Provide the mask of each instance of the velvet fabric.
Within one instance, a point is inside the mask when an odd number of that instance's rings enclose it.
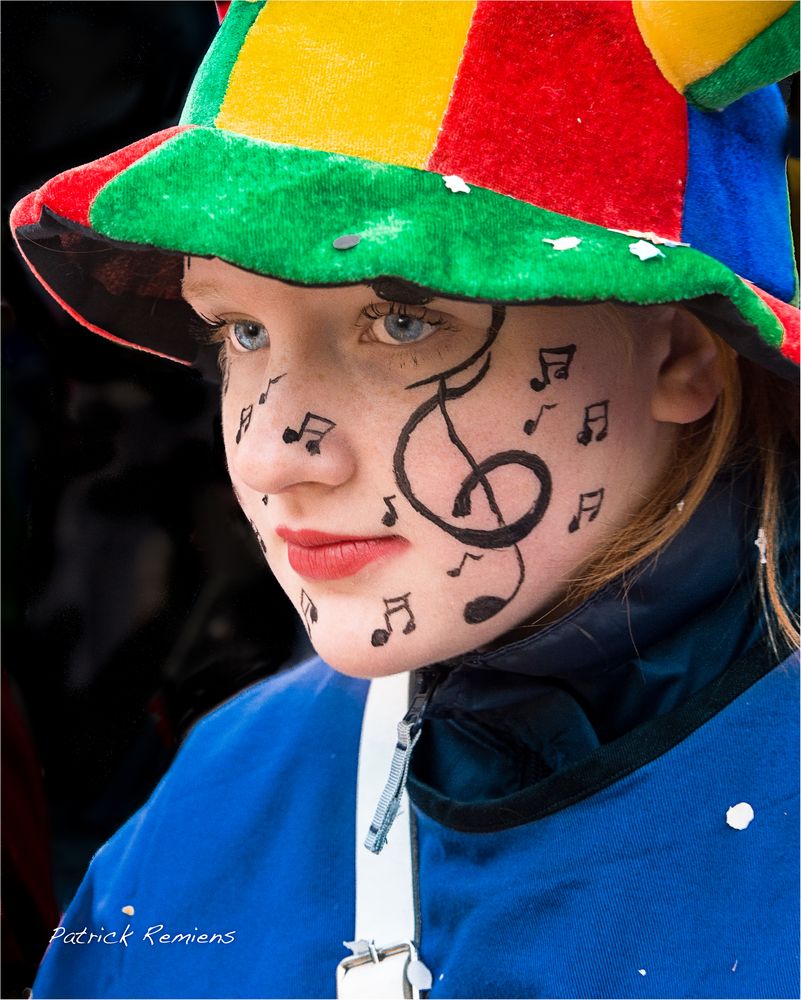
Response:
[[[771,195],[785,180],[786,137],[791,126],[778,87],[772,86],[746,96],[722,111],[702,111],[689,106],[689,165],[681,239],[722,261],[735,272],[775,296],[786,301],[794,297],[796,276],[793,262],[788,203]]]
[[[726,73],[741,56],[750,63],[754,47],[764,47],[765,68],[771,67],[763,80],[750,79],[747,71],[736,74],[733,83],[739,82],[739,88],[732,89],[728,97],[713,107],[722,108],[751,90],[791,74],[782,63],[787,51],[779,44],[782,40],[792,47],[793,35],[789,25],[781,22],[794,0],[760,0],[756,2],[724,2],[712,0],[632,0],[632,8],[641,34],[665,78],[681,93],[687,96],[694,86],[713,79],[721,72]],[[775,36],[778,27],[780,36],[786,31],[784,39]],[[772,47],[763,43],[772,39]]]
[[[90,226],[90,208],[99,191],[111,180],[142,157],[185,129],[181,126],[174,126],[147,137],[86,165],[66,171],[58,175],[17,203],[9,220],[13,230],[38,222],[44,207],[74,223],[83,226]]]
[[[218,10],[221,18],[221,25],[217,35],[199,69],[188,95],[181,118],[181,124],[213,126],[224,99],[231,73],[237,60],[241,46],[262,8],[264,3],[249,2],[243,3],[225,4],[225,10]]]
[[[781,347],[782,354],[790,360],[798,359],[801,336],[801,323],[798,308],[772,296],[752,284],[752,288],[781,321],[784,329],[784,337]]]
[[[104,186],[95,198],[90,213],[91,229],[113,243],[166,248],[184,253],[212,256],[288,281],[320,285],[357,283],[395,274],[449,296],[513,302],[560,301],[590,302],[611,299],[640,304],[722,297],[734,303],[730,327],[720,329],[739,351],[786,374],[781,357],[764,351],[764,343],[779,347],[784,330],[768,305],[728,269],[709,256],[685,246],[663,246],[658,256],[643,260],[631,252],[635,237],[569,219],[483,189],[473,189],[467,199],[448,192],[438,175],[397,166],[372,164],[368,171],[363,161],[321,152],[267,144],[214,129],[189,127],[139,159]],[[53,268],[50,286],[72,282],[89,270],[109,266],[110,256],[79,252],[55,261],[43,229],[18,229],[20,247],[36,269]],[[360,244],[343,254],[332,242],[344,232],[361,232]],[[72,174],[51,181],[51,189],[66,198],[65,188],[81,184],[81,176]],[[67,253],[76,239],[76,227],[67,224],[56,239]],[[578,237],[581,243],[568,251],[557,251],[549,241],[567,235]],[[243,239],[243,219],[248,219],[248,239]],[[220,172],[224,171],[229,184],[220,186]],[[70,302],[69,287],[59,293]],[[98,313],[92,322],[103,328]]]
[[[399,3],[392,0],[360,0],[356,3],[266,3],[241,42],[214,125],[218,128],[266,141],[358,157],[369,161],[423,168],[435,143],[460,65],[464,68],[465,42],[476,7],[475,0],[427,0],[423,3]]]
[[[599,226],[653,232],[668,238],[679,238],[686,167],[687,132],[685,101],[662,76],[645,47],[628,3],[590,2],[522,2],[509,5],[486,0],[477,6],[458,76],[428,167],[443,174],[457,173],[473,183]]]
[[[686,91],[686,97],[691,104],[704,109],[718,109],[726,107],[746,94],[793,74],[797,66],[795,45],[799,32],[799,4],[792,4],[784,15],[762,31],[741,50],[714,72],[692,84]]]
[[[142,282],[130,281],[128,295],[143,301],[129,309],[115,299],[107,312],[98,305],[95,283],[108,287],[88,246],[128,267],[134,250],[214,256],[261,274],[304,284],[336,285],[392,275],[453,296],[509,302],[617,300],[634,303],[715,300],[714,327],[737,351],[785,376],[796,377],[793,337],[785,338],[786,311],[771,304],[792,295],[794,279],[786,206],[786,181],[779,162],[787,131],[770,90],[745,98],[720,115],[701,116],[663,75],[642,37],[630,0],[413,4],[367,3],[341,9],[331,4],[278,4],[235,0],[191,88],[182,120],[184,131],[161,133],[58,177],[21,202],[11,219],[19,247],[50,292],[80,321],[111,338],[184,360],[189,352],[174,348],[175,330],[158,328],[137,336],[119,316],[156,312],[150,265]],[[392,43],[412,13],[434,28],[416,34],[447,48],[448,56],[430,72],[412,59],[413,45]],[[375,27],[378,44],[354,42],[352,29],[361,17]],[[358,234],[359,244],[343,253],[332,245],[341,234]],[[655,244],[648,260],[636,255],[637,239]],[[444,182],[457,173],[470,191],[453,191]],[[70,255],[59,265],[42,259],[56,250]],[[786,30],[791,11],[765,31]],[[553,242],[567,236],[581,242],[559,250]],[[738,43],[764,44],[745,31]],[[762,297],[741,278],[770,293]],[[670,245],[679,236],[692,247]]]

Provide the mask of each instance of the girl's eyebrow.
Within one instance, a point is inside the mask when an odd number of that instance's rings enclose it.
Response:
[[[371,288],[378,297],[387,301],[410,305],[422,305],[430,302],[437,297],[434,291],[412,282],[393,277],[382,277],[366,283],[366,287]],[[225,298],[225,290],[212,280],[193,280],[191,274],[187,274],[181,283],[181,293],[184,299],[193,298]]]
[[[393,277],[377,278],[368,284],[379,297],[385,300],[410,305],[422,305],[431,301],[437,296],[433,291],[409,281]]]

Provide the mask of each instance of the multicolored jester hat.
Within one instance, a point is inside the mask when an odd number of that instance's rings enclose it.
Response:
[[[300,2],[237,0],[218,5],[225,18],[190,90],[180,124],[52,179],[15,206],[11,222],[21,251],[41,281],[76,319],[105,336],[187,363],[195,356],[179,288],[184,254],[214,256],[252,271],[297,283],[334,286],[394,275],[449,296],[509,303],[620,301],[643,304],[684,300],[744,355],[792,378],[798,361],[798,310],[789,304],[796,294],[785,168],[789,127],[777,82],[798,68],[798,4],[771,0],[739,2],[665,0],[404,2]],[[342,235],[358,237],[346,251],[333,245]]]

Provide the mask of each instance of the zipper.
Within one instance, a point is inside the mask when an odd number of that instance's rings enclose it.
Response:
[[[415,686],[407,712],[398,724],[397,737],[387,781],[376,808],[364,845],[372,853],[379,854],[385,845],[389,831],[398,814],[402,797],[405,790],[412,753],[421,733],[424,714],[432,694],[444,674],[442,670],[426,667],[415,671]]]

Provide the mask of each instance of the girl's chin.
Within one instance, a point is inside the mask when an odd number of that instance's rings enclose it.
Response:
[[[347,662],[343,664],[333,663],[326,659],[326,663],[338,672],[344,675],[356,678],[370,680],[374,678],[393,675],[405,672],[410,672],[424,665],[412,666],[392,663],[382,664],[371,664]]]
[[[344,649],[339,641],[330,645],[312,636],[312,644],[318,656],[328,664],[331,668],[344,675],[358,678],[369,679],[412,671],[431,663],[431,658],[410,655],[408,651],[395,653],[388,649],[376,650],[369,646],[363,650],[355,650],[352,646]]]
[[[493,623],[467,627],[438,628],[431,620],[422,626],[407,616],[393,614],[388,622],[377,621],[375,628],[365,634],[363,619],[347,620],[341,617],[337,623],[325,625],[320,619],[312,625],[310,638],[316,654],[335,670],[345,675],[366,679],[412,671],[434,664],[454,659],[478,649],[493,648],[522,637],[513,630],[518,623],[510,613],[507,628],[502,628],[502,615]]]

